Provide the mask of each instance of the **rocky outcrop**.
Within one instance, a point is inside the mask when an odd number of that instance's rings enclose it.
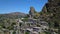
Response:
[[[39,13],[41,14],[40,18],[44,19],[43,20],[48,22],[50,29],[51,30],[52,30],[60,34],[59,30],[60,31],[60,24],[59,26],[60,22],[60,0],[48,0],[48,3],[46,3],[42,10],[43,11]],[[57,28],[58,30],[56,30]],[[51,29],[52,28],[54,29]],[[52,33],[52,32],[51,31],[51,33]]]
[[[29,13],[30,17],[32,17],[36,14],[34,14],[35,10],[34,7],[30,7],[30,9]]]
[[[43,8],[41,13],[43,14],[40,17],[42,16],[44,21],[44,20],[51,23],[51,24],[53,24],[53,27],[55,26],[56,27],[60,26],[58,24],[60,24],[60,18],[59,18],[60,17],[60,0],[48,0],[48,3],[45,4],[45,6]],[[54,23],[54,24],[53,23]]]
[[[38,19],[40,15],[35,9],[34,7],[30,7],[29,15],[31,19],[32,18]]]
[[[53,18],[53,17],[57,17],[55,19],[57,18],[58,20],[60,16],[60,0],[48,0],[48,4],[47,2],[43,8],[43,10],[42,10],[45,15],[45,16],[49,16]]]

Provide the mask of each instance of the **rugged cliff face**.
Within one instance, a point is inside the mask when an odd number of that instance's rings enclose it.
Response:
[[[46,5],[48,11],[51,12],[59,13],[60,9],[60,0],[49,0],[49,1]]]
[[[42,10],[41,15],[42,15],[44,20],[48,22],[53,23],[55,27],[58,27],[60,23],[60,0],[48,0],[48,3],[46,3]]]

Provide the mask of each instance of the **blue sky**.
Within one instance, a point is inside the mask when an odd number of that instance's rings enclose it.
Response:
[[[42,8],[47,1],[48,0],[0,0],[0,14],[3,14],[13,12],[17,12],[28,13],[31,5],[32,6],[36,9],[37,13],[38,12],[42,10]]]

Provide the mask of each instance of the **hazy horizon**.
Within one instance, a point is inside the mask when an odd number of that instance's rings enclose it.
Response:
[[[37,12],[38,10],[38,12],[42,10],[42,9],[46,2],[47,4],[48,0],[0,0],[0,14],[10,13],[15,12],[19,12],[26,13],[26,15],[29,11],[30,6],[33,6],[34,7]]]

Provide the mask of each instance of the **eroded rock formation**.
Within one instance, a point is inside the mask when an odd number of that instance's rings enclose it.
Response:
[[[30,9],[29,13],[30,17],[32,17],[36,14],[34,14],[35,10],[34,7],[30,7]]]

